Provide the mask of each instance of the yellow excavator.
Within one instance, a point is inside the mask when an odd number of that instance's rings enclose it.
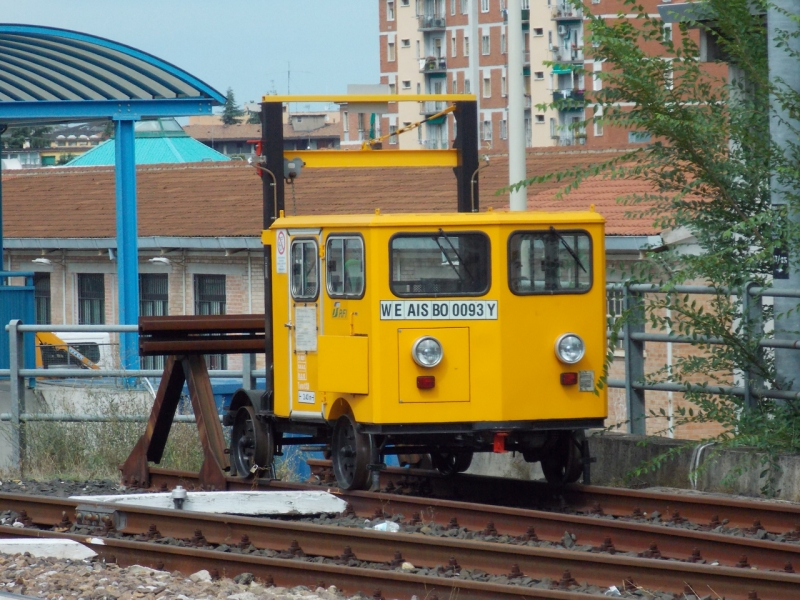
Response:
[[[87,355],[98,348],[97,344],[74,342],[69,342],[50,332],[36,332],[36,358],[37,368],[81,368],[98,370],[100,366]],[[99,360],[99,354],[95,360]]]

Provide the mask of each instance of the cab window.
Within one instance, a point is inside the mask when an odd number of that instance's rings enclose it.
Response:
[[[365,282],[364,253],[364,246],[362,238],[358,236],[332,236],[327,239],[326,260],[326,283],[329,296],[333,298],[359,298],[363,295]]]
[[[291,288],[292,298],[296,300],[307,301],[316,299],[318,292],[318,283],[319,279],[318,268],[318,256],[317,245],[314,240],[294,240],[291,246]]]
[[[534,294],[582,293],[589,290],[592,283],[592,249],[590,236],[585,231],[559,230],[552,227],[548,230],[516,232],[509,238],[509,285],[512,292],[519,295]]]
[[[390,287],[394,295],[409,297],[430,297],[480,295],[488,292],[490,279],[490,245],[488,237],[480,233],[445,232],[441,230],[427,234],[406,234],[394,236],[390,242],[391,276]]]

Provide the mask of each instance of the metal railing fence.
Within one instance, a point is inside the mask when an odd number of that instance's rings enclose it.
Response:
[[[617,283],[607,285],[607,291],[623,291],[623,308],[630,317],[624,321],[620,337],[624,354],[624,379],[607,379],[607,387],[625,389],[629,433],[646,434],[646,391],[687,392],[701,392],[719,395],[743,396],[745,409],[753,408],[758,398],[789,400],[800,400],[800,392],[777,390],[763,387],[763,383],[756,373],[749,371],[742,373],[743,386],[725,386],[667,382],[647,383],[645,375],[645,342],[672,343],[699,345],[725,344],[724,339],[718,337],[677,335],[672,333],[645,333],[644,294],[664,294],[713,295],[720,294],[736,297],[742,305],[741,314],[750,326],[745,328],[746,335],[751,336],[747,343],[757,342],[759,348],[800,349],[800,339],[778,339],[765,337],[762,320],[762,297],[785,297],[800,298],[800,289],[783,289],[779,290],[747,284],[740,290],[694,285],[681,285],[669,287],[650,284]]]
[[[5,327],[9,334],[10,369],[0,369],[0,377],[9,377],[11,408],[11,413],[0,413],[0,422],[12,422],[11,441],[12,447],[11,466],[17,470],[21,467],[24,450],[24,431],[26,423],[41,421],[80,422],[146,422],[150,415],[116,415],[112,416],[94,415],[36,413],[27,413],[25,406],[26,379],[43,378],[68,379],[109,378],[121,379],[128,383],[133,379],[154,377],[159,379],[163,374],[162,370],[43,368],[32,368],[24,363],[23,345],[24,335],[39,332],[80,332],[129,333],[138,331],[137,325],[26,325],[18,320],[13,320]],[[257,377],[265,377],[266,369],[255,369],[255,355],[243,355],[243,370],[209,370],[210,377],[241,379],[243,389],[255,389]],[[175,422],[195,422],[195,415],[176,415]]]

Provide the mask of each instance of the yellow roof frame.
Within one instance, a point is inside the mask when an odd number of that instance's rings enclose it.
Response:
[[[351,103],[415,102],[428,101],[446,101],[450,102],[463,101],[477,101],[476,94],[388,94],[352,95],[342,94],[340,95],[266,95],[262,96],[262,102],[327,102],[340,104]]]

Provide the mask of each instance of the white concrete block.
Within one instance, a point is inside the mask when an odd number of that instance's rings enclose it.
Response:
[[[96,552],[75,541],[66,539],[13,538],[12,538],[10,539],[0,539],[0,552],[6,554],[19,554],[27,552],[36,557],[42,557],[62,559],[81,560],[96,556]]]
[[[249,491],[245,492],[188,492],[182,509],[186,511],[243,515],[273,515],[290,514],[307,515],[323,513],[338,513],[344,511],[346,505],[345,501],[329,493],[320,491],[265,491]],[[79,496],[72,496],[70,499],[88,503],[100,502],[151,508],[174,509],[171,493]]]

